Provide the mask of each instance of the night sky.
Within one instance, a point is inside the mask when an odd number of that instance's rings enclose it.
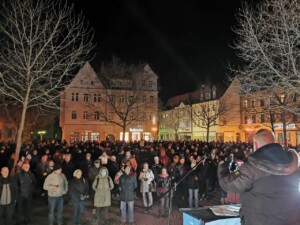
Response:
[[[76,8],[81,10],[94,28],[96,33],[95,40],[97,44],[97,56],[94,61],[95,65],[103,60],[110,61],[113,55],[128,63],[134,63],[147,62],[159,77],[160,92],[159,96],[164,100],[172,96],[196,90],[203,81],[222,82],[229,71],[224,67],[230,62],[234,64],[240,63],[230,46],[235,38],[231,29],[235,22],[235,14],[240,5],[240,0],[211,0],[207,1],[193,0],[180,1],[176,0],[110,0],[97,2],[100,6],[95,6],[96,1],[88,0],[73,0]]]

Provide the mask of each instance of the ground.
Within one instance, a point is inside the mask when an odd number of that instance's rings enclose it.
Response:
[[[135,206],[134,210],[135,214],[135,224],[138,225],[179,225],[183,224],[182,215],[178,208],[187,208],[188,206],[187,199],[182,200],[178,201],[173,201],[173,205],[171,214],[170,218],[167,217],[163,218],[159,218],[158,214],[159,204],[156,199],[153,201],[157,203],[148,211],[143,207],[142,199],[140,195],[135,202]],[[29,225],[48,225],[48,207],[45,200],[36,192],[33,203],[32,218]],[[120,225],[120,218],[119,201],[116,199],[112,199],[112,206],[110,207],[109,214],[110,221],[107,225]],[[96,216],[92,212],[93,207],[91,199],[86,201],[86,206],[82,225],[97,225]],[[65,203],[64,206],[64,225],[72,225],[72,205]],[[219,204],[218,199],[218,192],[210,192],[210,195],[208,201],[200,201],[201,206],[215,205]]]

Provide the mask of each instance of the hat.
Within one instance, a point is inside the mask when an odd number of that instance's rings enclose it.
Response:
[[[62,165],[60,164],[55,164],[53,168],[55,172],[57,170],[62,169]]]
[[[100,160],[98,159],[94,161],[94,164],[99,163],[100,163]]]
[[[74,178],[78,172],[82,172],[81,173],[83,172],[79,169],[76,169],[73,173]]]

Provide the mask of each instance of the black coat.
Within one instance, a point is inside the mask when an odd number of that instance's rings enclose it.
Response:
[[[3,184],[7,184],[8,183],[10,188],[11,194],[11,202],[12,204],[16,203],[16,202],[18,198],[18,189],[17,182],[15,178],[10,176],[6,178],[3,178],[0,174],[0,197],[1,199],[1,195],[3,188]]]
[[[81,196],[83,196],[87,197],[89,193],[89,186],[88,182],[85,178],[81,177],[80,179],[74,178],[70,181],[70,185],[69,194],[70,195],[73,202],[78,202],[85,199],[81,199]]]
[[[120,182],[120,200],[123,201],[127,202],[132,201],[135,199],[135,190],[137,187],[137,181],[135,176],[134,175],[130,175],[125,174],[121,175],[121,176],[119,180]]]
[[[32,197],[32,195],[37,183],[36,180],[35,176],[31,171],[27,172],[23,171],[22,172],[18,174],[17,178],[17,182],[20,196],[28,198],[28,197]]]
[[[262,147],[249,156],[249,160],[242,165],[239,171],[231,173],[224,163],[218,166],[218,171],[219,183],[225,191],[233,193],[240,193],[242,205],[240,215],[242,225],[300,225],[300,205],[299,182],[298,162],[299,158],[298,154],[294,150],[286,151],[278,144],[270,144]]]

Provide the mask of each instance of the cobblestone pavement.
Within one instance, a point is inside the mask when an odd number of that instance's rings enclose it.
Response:
[[[135,225],[179,225],[183,224],[182,214],[179,210],[179,208],[187,208],[188,206],[187,199],[178,201],[173,201],[173,205],[171,214],[170,218],[159,218],[158,214],[159,204],[156,200],[156,197],[153,202],[157,202],[148,212],[143,206],[142,199],[140,195],[135,202],[135,207],[134,211],[135,215]],[[37,195],[34,199],[33,204],[32,217],[30,225],[48,225],[48,208],[45,200],[41,197]],[[120,225],[120,216],[119,201],[116,199],[112,199],[112,206],[110,207],[109,214],[110,221],[107,225]],[[91,198],[86,205],[84,216],[84,221],[82,225],[97,225],[96,216],[92,212],[93,207]],[[65,203],[64,208],[64,225],[72,225],[72,205]],[[218,205],[218,192],[210,192],[208,201],[200,201],[200,205],[203,206]]]

